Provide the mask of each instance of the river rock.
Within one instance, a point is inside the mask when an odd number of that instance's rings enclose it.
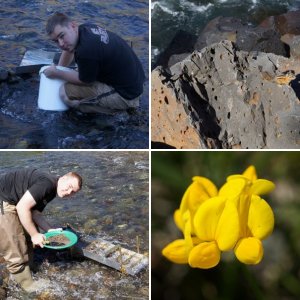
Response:
[[[161,68],[155,69],[152,73],[152,140],[179,148],[241,148],[245,149],[280,148],[300,148],[299,134],[300,104],[294,90],[289,84],[288,75],[281,76],[280,67],[288,63],[288,59],[271,53],[239,51],[233,42],[226,40],[194,52],[184,60],[172,66],[169,74]],[[300,85],[293,81],[293,85]]]

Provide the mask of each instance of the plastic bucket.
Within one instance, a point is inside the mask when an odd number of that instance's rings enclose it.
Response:
[[[59,89],[61,85],[66,82],[64,80],[47,78],[43,72],[43,71],[49,67],[50,66],[45,66],[41,68],[39,72],[40,76],[40,81],[38,101],[38,106],[39,108],[44,110],[59,111],[63,111],[68,110],[68,106],[62,101],[59,95]],[[71,69],[64,67],[60,66],[56,66],[58,69],[66,71],[70,71]]]

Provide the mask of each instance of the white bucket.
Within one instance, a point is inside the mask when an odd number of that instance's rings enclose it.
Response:
[[[50,66],[45,66],[41,68],[39,72],[40,76],[40,83],[38,101],[38,106],[39,108],[44,110],[59,111],[63,111],[68,110],[68,106],[62,101],[59,95],[59,89],[61,85],[66,82],[64,80],[47,78],[43,72],[43,71],[49,67]],[[64,67],[60,66],[56,66],[56,68],[57,68],[64,71],[70,71],[71,69]]]

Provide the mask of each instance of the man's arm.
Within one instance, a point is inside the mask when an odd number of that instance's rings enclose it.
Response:
[[[45,239],[44,235],[39,233],[37,230],[36,226],[34,224],[32,217],[31,209],[36,205],[36,202],[32,195],[31,195],[29,191],[26,191],[16,206],[16,209],[21,223],[25,229],[31,237],[33,244],[38,245],[43,248],[43,243]]]
[[[62,53],[59,60],[58,65],[59,66],[66,66],[66,67],[70,65],[74,58],[74,53],[68,52],[66,51],[62,51]]]
[[[80,81],[78,72],[73,70],[67,71],[63,71],[58,69],[53,65],[44,70],[44,74],[49,78],[55,78],[64,80],[71,83],[80,85],[81,84],[85,84],[84,82]]]
[[[37,210],[33,210],[32,213],[32,218],[35,224],[44,231],[46,232],[53,227],[51,227],[51,226],[44,217],[42,213],[41,212]]]

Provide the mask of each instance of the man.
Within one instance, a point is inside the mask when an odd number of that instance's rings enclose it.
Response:
[[[60,97],[68,106],[76,108],[84,112],[100,112],[110,114],[120,111],[138,107],[139,105],[139,99],[143,91],[143,84],[145,80],[144,72],[141,64],[134,52],[125,41],[115,34],[103,28],[93,24],[84,24],[78,25],[62,13],[56,13],[47,20],[46,30],[49,37],[63,50],[58,65],[61,66],[69,66],[74,58],[78,67],[78,72],[74,70],[70,72],[66,71],[60,70],[53,65],[45,70],[44,73],[48,78],[55,78],[67,81],[60,89]]]
[[[53,175],[45,173],[35,169],[29,168],[10,172],[0,177],[0,203],[1,207],[0,220],[0,234],[1,238],[0,247],[0,253],[4,258],[7,264],[7,268],[19,285],[27,292],[32,292],[38,289],[39,285],[39,281],[33,281],[30,271],[30,265],[33,261],[33,249],[32,244],[44,247],[45,236],[38,231],[38,228],[46,232],[52,230],[52,227],[43,216],[42,212],[45,207],[51,200],[57,196],[63,198],[71,195],[79,191],[82,186],[82,178],[76,173],[71,172],[59,178]]]

